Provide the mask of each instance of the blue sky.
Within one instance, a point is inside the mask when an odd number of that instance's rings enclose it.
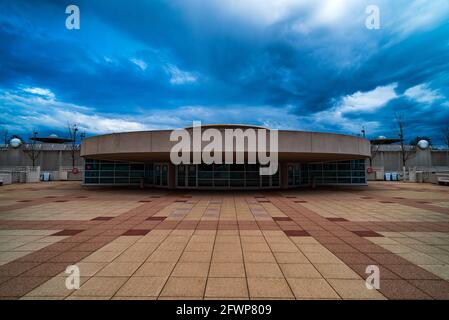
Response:
[[[112,132],[185,127],[197,120],[207,123],[239,123],[263,125],[271,128],[322,131],[359,134],[363,125],[369,136],[397,136],[394,119],[396,112],[405,116],[409,139],[418,135],[430,136],[438,143],[442,126],[449,125],[449,0],[370,0],[278,0],[274,1],[245,0],[99,1],[47,1],[0,0],[0,126],[12,133],[25,135],[35,128],[44,135],[54,132],[64,135],[68,122],[76,123],[90,135]],[[65,9],[68,4],[77,4],[81,12],[81,30],[65,29]],[[381,27],[378,31],[365,28],[366,7],[373,3],[380,8]]]

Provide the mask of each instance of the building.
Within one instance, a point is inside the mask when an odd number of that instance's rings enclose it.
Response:
[[[288,188],[315,185],[367,185],[366,160],[370,155],[370,141],[359,137],[337,134],[282,130],[278,132],[278,151],[279,169],[275,175],[259,175],[260,164],[205,164],[173,165],[170,159],[170,152],[176,143],[170,140],[171,130],[129,132],[100,135],[84,139],[81,146],[81,155],[85,160],[84,185],[142,185],[178,189],[243,189]],[[248,129],[260,129],[260,127],[237,125],[207,125],[201,129],[215,129],[224,134],[225,130],[229,129],[246,131]],[[209,143],[204,141],[202,147]]]

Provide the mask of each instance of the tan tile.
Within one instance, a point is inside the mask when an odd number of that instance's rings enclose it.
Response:
[[[291,278],[287,278],[288,283],[292,289],[294,294],[297,299],[339,299],[339,297],[329,284],[323,279],[309,279]]]
[[[60,300],[64,299],[62,297],[52,296],[24,296],[18,299],[21,300]]]
[[[211,252],[184,252],[180,258],[179,262],[210,262],[212,257],[212,256]]]
[[[209,263],[195,262],[181,262],[177,263],[174,270],[173,271],[172,276],[179,277],[207,277],[209,269]]]
[[[185,251],[197,251],[201,252],[206,251],[212,251],[213,247],[213,240],[209,242],[190,242],[185,249]]]
[[[143,276],[154,277],[166,277],[170,275],[175,265],[175,262],[147,262],[143,264],[142,264],[139,269],[135,272],[134,276],[139,276],[139,277]]]
[[[247,278],[250,296],[252,298],[276,298],[281,299],[290,298],[294,297],[285,279],[277,278],[278,279],[268,278]]]
[[[256,278],[283,278],[283,275],[278,265],[274,263],[245,263],[246,273],[247,271],[247,277]]]
[[[147,260],[147,262],[177,262],[181,256],[181,252],[179,251],[175,251],[157,250],[151,254]]]
[[[40,298],[49,297],[56,297],[63,298],[71,294],[76,289],[67,289],[66,285],[66,281],[67,277],[61,277],[57,276],[47,281],[30,292],[25,296],[30,297],[42,297]],[[88,278],[82,277],[80,280],[80,286],[88,280]]]
[[[65,300],[109,300],[112,298],[109,296],[78,296],[72,295],[67,297],[66,296]]]
[[[214,252],[230,252],[241,251],[241,247],[239,242],[235,243],[237,244],[227,243],[215,243],[214,248],[213,247]]]
[[[138,263],[132,262],[131,263],[125,262],[112,262],[104,267],[104,268],[97,273],[97,276],[106,277],[119,277],[130,276],[138,269],[141,264],[142,263]]]
[[[128,277],[98,277],[94,276],[81,286],[80,289],[76,290],[71,296],[94,297],[112,297],[118,290],[128,279]]]
[[[305,255],[298,251],[299,252],[275,252],[274,254],[278,263],[309,263],[309,261],[306,257]]]
[[[132,251],[126,250],[119,256],[113,261],[118,262],[129,262],[127,263],[134,262],[142,262],[142,263],[147,260],[147,259],[151,253],[150,253],[143,251]]]
[[[105,266],[108,264],[105,262],[80,262],[76,264],[78,267],[80,271],[80,276],[84,276],[89,277],[94,275],[99,271]]]
[[[292,237],[291,239],[294,243],[299,244],[319,244],[319,243],[315,238],[311,237]]]
[[[366,287],[364,280],[346,279],[328,279],[330,284],[337,292],[343,299],[386,299],[381,293],[374,289],[371,290]]]
[[[443,263],[441,261],[430,256],[430,255],[418,252],[414,251],[416,252],[408,253],[404,253],[398,254],[398,255],[414,264],[421,265],[438,265]]]
[[[226,252],[214,251],[212,257],[212,262],[242,262],[243,260],[243,256],[240,250],[238,251],[230,252]]]
[[[281,264],[279,265],[283,272],[285,277],[290,278],[322,278],[321,274],[320,274],[312,264]]]
[[[359,278],[361,277],[345,264],[314,264],[315,268],[321,273],[324,278],[343,279],[361,279]]]
[[[324,251],[327,251],[327,249],[325,248],[320,244],[319,243],[315,244],[305,243],[307,244],[297,244],[297,246],[300,250],[301,252],[306,253],[320,253]]]
[[[124,284],[116,294],[115,297],[157,297],[160,293],[165,283],[166,283],[167,277],[141,277],[133,276]]]
[[[110,300],[156,300],[157,298],[158,297],[150,296],[139,296],[131,297],[133,296],[128,297],[122,296],[115,296]]]
[[[96,251],[82,260],[82,262],[109,262],[113,261],[116,257],[120,255],[120,252],[114,251]]]
[[[449,281],[449,265],[418,265],[422,268],[436,275],[441,278],[446,280]]]
[[[170,277],[167,282],[160,296],[173,297],[194,297],[203,296],[206,283],[206,278],[195,278],[191,277],[187,278],[177,277]]]
[[[245,271],[244,264],[242,263],[212,263],[210,267],[209,276],[210,277],[219,277],[230,278],[245,277]]]
[[[305,256],[309,259],[312,264],[318,263],[337,264],[339,264],[343,262],[337,257],[333,254],[329,252],[310,253],[304,252]]]
[[[207,283],[205,296],[210,298],[215,297],[241,298],[248,298],[248,293],[246,279],[242,278],[214,278],[210,277],[212,278],[208,278]]]
[[[289,242],[286,242],[282,243],[271,243],[269,244],[271,249],[275,254],[277,252],[282,253],[294,253],[299,252],[299,249],[293,243]]]
[[[255,263],[256,262],[272,263],[276,263],[276,261],[274,255],[270,252],[245,252],[244,254],[244,258],[245,262]]]
[[[265,243],[243,243],[243,251],[246,252],[271,252],[270,247]]]

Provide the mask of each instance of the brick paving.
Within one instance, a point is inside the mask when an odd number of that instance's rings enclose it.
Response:
[[[5,186],[0,188],[0,299],[449,299],[449,189],[441,186],[397,183],[371,183],[367,188],[310,190],[304,189],[252,192],[171,191],[160,189],[141,190],[106,188],[83,188],[77,183],[50,183]],[[365,285],[367,265],[377,265],[380,270],[380,290],[368,290]],[[65,285],[67,275],[65,271],[68,265],[77,265],[80,270],[80,290],[68,290]]]

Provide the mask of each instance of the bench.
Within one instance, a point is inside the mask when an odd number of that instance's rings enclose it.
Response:
[[[438,184],[443,185],[449,185],[449,174],[438,174],[437,177]]]

